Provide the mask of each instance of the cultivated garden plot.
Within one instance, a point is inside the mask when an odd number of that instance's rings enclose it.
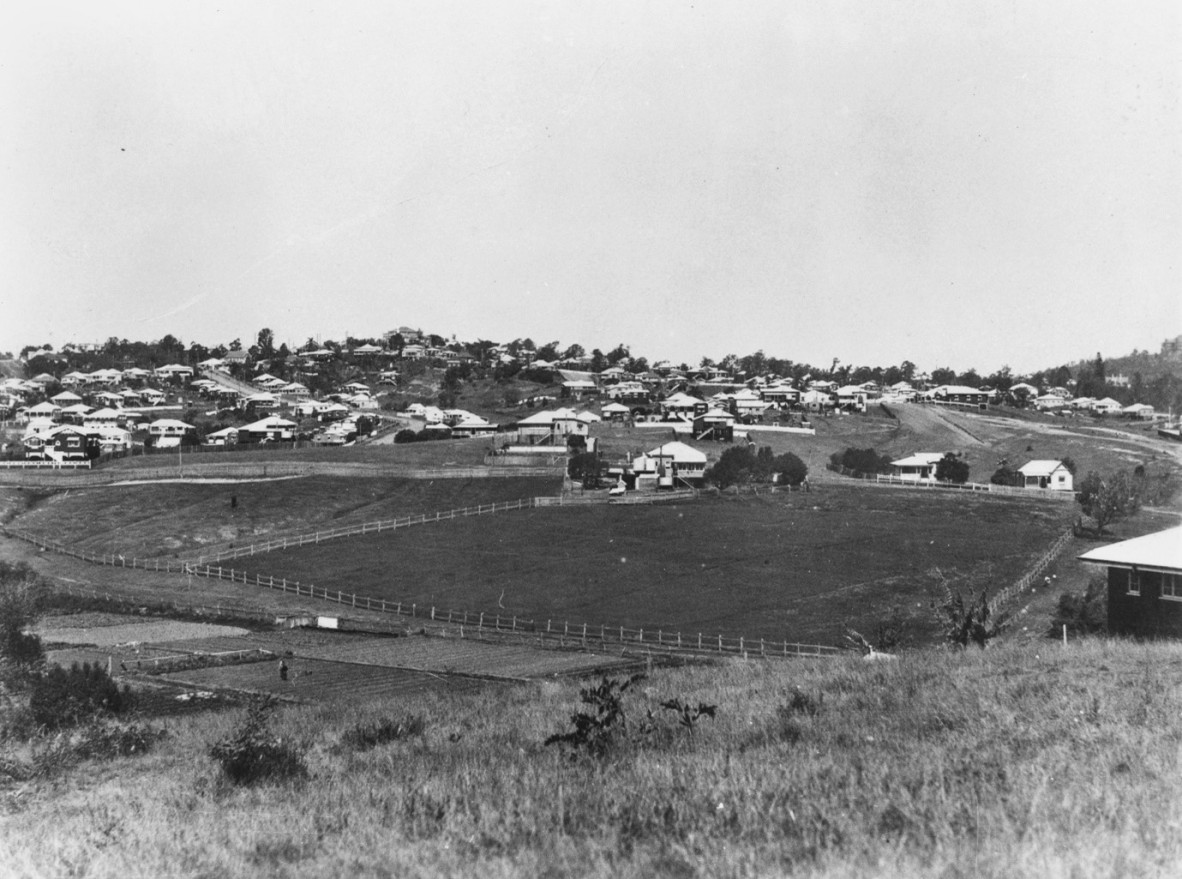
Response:
[[[191,638],[235,637],[247,634],[248,630],[236,627],[203,623],[153,619],[128,622],[123,624],[83,627],[38,627],[33,630],[45,643],[60,643],[106,647],[132,643],[147,644],[158,644],[168,642],[180,642]]]
[[[196,669],[161,675],[160,679],[193,688],[267,693],[284,698],[307,703],[347,702],[358,704],[371,700],[428,691],[441,692],[464,692],[495,685],[492,681],[427,672],[286,656],[287,679],[280,678],[278,661]]]
[[[403,638],[352,639],[335,644],[303,647],[296,655],[329,660],[345,661],[383,666],[516,679],[568,675],[635,665],[635,661],[592,652],[561,651],[523,645],[487,643],[468,638],[411,636]]]
[[[697,632],[828,644],[841,639],[847,626],[870,631],[890,615],[903,624],[916,644],[933,640],[941,627],[935,609],[944,599],[943,584],[968,590],[999,590],[1017,580],[1068,526],[1075,511],[1067,504],[832,484],[811,493],[727,496],[653,507],[610,506],[531,510],[512,515],[450,521],[420,529],[367,535],[236,561],[249,572],[416,606],[426,615],[429,609],[479,611],[546,624],[547,620],[681,632],[691,639]]]

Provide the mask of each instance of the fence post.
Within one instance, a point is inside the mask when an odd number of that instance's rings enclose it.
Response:
[[[435,612],[436,614],[435,606],[431,606],[430,616],[430,618],[433,622],[435,619]]]

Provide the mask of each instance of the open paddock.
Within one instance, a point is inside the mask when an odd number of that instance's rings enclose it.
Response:
[[[1001,589],[1016,580],[1067,526],[1075,511],[1059,504],[1020,499],[883,490],[832,484],[811,493],[715,497],[653,507],[611,505],[522,511],[518,514],[448,521],[429,528],[365,535],[236,561],[246,571],[417,607],[425,615],[430,609],[478,611],[544,623],[548,620],[673,631],[833,644],[849,625],[870,634],[892,612],[918,644],[934,639],[940,626],[933,606],[942,599],[941,581],[967,589]]]
[[[236,485],[164,484],[25,492],[30,507],[10,524],[80,551],[142,558],[191,556],[288,533],[303,533],[321,526],[332,527],[559,493],[562,477],[523,477],[424,480],[401,478],[316,477]]]

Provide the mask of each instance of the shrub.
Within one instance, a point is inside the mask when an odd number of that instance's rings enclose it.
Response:
[[[275,703],[270,697],[264,697],[251,705],[243,722],[235,732],[211,746],[209,754],[219,765],[225,777],[235,784],[250,785],[269,780],[279,781],[307,777],[307,769],[302,750],[274,735],[269,728],[269,719]]]
[[[954,453],[947,453],[937,464],[935,474],[936,480],[951,482],[955,484],[962,484],[967,482],[970,472],[969,464],[961,459]]]
[[[40,638],[23,631],[35,622],[47,600],[47,592],[44,582],[24,564],[11,564],[0,560],[0,663],[14,666],[23,672],[43,660],[43,650]]]
[[[850,447],[841,452],[834,452],[830,457],[830,462],[837,468],[844,468],[854,471],[855,475],[881,473],[888,473],[891,468],[891,459],[885,455],[879,455],[873,448],[859,449]]]
[[[1101,634],[1107,631],[1107,582],[1103,576],[1092,578],[1083,593],[1064,592],[1060,596],[1056,613],[1052,620],[1051,636],[1059,636],[1065,624],[1068,631],[1077,634]]]
[[[404,720],[398,721],[385,717],[373,722],[358,724],[344,733],[342,737],[342,744],[347,747],[359,751],[369,750],[383,744],[415,736],[422,736],[426,727],[426,719],[420,715],[408,715]]]
[[[127,685],[121,690],[101,665],[84,663],[81,667],[76,662],[67,670],[57,665],[33,681],[29,707],[36,724],[49,730],[72,726],[101,714],[119,714],[132,709],[134,700]]]
[[[971,643],[983,648],[1004,629],[1007,621],[1007,615],[994,616],[990,610],[987,597],[987,590],[983,589],[976,599],[966,600],[962,592],[949,590],[946,601],[942,607],[948,622],[945,638],[948,643],[961,647],[966,647]]]
[[[1015,486],[1019,485],[1020,474],[1007,466],[1003,465],[996,470],[992,475],[989,483],[1004,486]]]
[[[396,432],[393,439],[394,443],[401,444],[414,442],[419,438],[413,429],[404,428]]]

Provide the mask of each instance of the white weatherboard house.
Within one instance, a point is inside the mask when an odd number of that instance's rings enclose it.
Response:
[[[944,453],[927,453],[921,452],[905,458],[891,462],[893,476],[900,479],[919,482],[934,481],[936,468],[940,460],[944,457]]]
[[[682,442],[672,441],[633,459],[632,470],[636,477],[636,487],[664,487],[669,488],[699,485],[704,477],[708,457],[703,453]]]
[[[1051,460],[1034,460],[1020,467],[1018,471],[1023,480],[1023,487],[1032,488],[1048,489],[1058,491],[1073,491],[1073,478],[1071,473],[1061,461]]]

